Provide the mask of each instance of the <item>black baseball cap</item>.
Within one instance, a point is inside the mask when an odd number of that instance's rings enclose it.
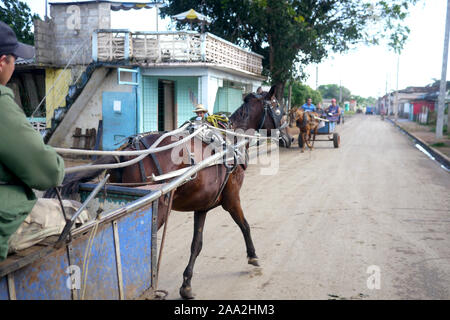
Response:
[[[6,55],[10,54],[25,59],[30,59],[34,57],[35,53],[34,47],[29,45],[24,44],[17,41],[17,38],[13,30],[4,22],[0,21],[0,55]]]

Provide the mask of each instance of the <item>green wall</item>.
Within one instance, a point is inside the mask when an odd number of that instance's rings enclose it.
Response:
[[[242,99],[243,90],[229,87],[220,87],[217,92],[214,108],[214,113],[221,112],[228,112],[232,113],[240,107],[243,102]]]
[[[195,101],[198,100],[198,77],[177,77],[143,76],[142,79],[142,119],[144,132],[153,131],[157,131],[158,129],[157,115],[158,99],[158,80],[167,80],[174,81],[175,98],[175,102],[177,113],[177,124],[179,126],[189,119],[194,115],[193,111],[195,107]]]

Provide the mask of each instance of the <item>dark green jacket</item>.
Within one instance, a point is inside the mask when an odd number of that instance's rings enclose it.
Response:
[[[0,84],[0,261],[6,258],[8,249],[8,239],[15,232],[34,206],[37,199],[32,189],[45,190],[60,184],[64,177],[64,161],[51,146],[45,145],[41,136],[31,125],[20,108],[15,102],[12,90]]]

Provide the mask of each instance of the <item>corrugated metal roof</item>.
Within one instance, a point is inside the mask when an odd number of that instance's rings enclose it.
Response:
[[[17,65],[25,65],[34,64],[35,62],[35,58],[27,59],[25,59],[18,57],[15,63]]]
[[[115,11],[135,9],[135,10],[145,8],[149,9],[154,7],[157,5],[163,6],[161,5],[165,4],[161,1],[155,1],[151,2],[145,1],[146,2],[126,1],[117,1],[97,0],[99,1],[92,0],[80,1],[58,2],[50,2],[50,5],[76,5],[94,3],[111,3],[111,10]]]

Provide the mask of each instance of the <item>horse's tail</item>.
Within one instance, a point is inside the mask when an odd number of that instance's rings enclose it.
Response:
[[[105,169],[100,169],[98,170],[93,170],[76,172],[65,175],[64,179],[62,183],[61,194],[63,197],[67,197],[74,193],[78,192],[79,187],[80,183],[87,182],[95,178],[102,173]],[[111,164],[117,162],[116,158],[112,156],[104,156],[99,158],[91,164],[95,165],[100,164]],[[52,188],[47,190],[44,194],[43,198],[54,198],[57,196],[55,188]]]

